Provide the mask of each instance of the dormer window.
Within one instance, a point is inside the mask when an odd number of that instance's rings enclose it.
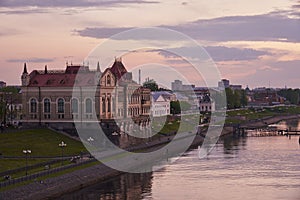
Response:
[[[110,75],[107,75],[107,85],[111,85],[111,79]]]

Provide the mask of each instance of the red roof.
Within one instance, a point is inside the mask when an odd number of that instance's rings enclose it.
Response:
[[[33,87],[73,87],[76,79],[76,85],[81,86],[93,86],[95,82],[94,80],[95,78],[95,73],[94,71],[90,71],[87,67],[79,66],[67,66],[66,70],[64,71],[55,71],[47,70],[47,72],[43,71],[39,71],[35,70],[30,73],[30,82],[28,86]],[[78,70],[83,71],[80,75],[81,76],[77,76]]]
[[[122,60],[117,60],[117,58],[111,68],[111,72],[115,75],[118,80],[121,79],[122,76],[127,73],[127,71],[125,67],[121,61]]]

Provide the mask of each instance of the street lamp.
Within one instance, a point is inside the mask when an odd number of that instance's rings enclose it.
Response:
[[[63,150],[65,146],[66,148],[67,144],[62,141],[63,142],[59,143],[59,147],[61,147],[62,151],[62,156],[61,161],[62,159],[62,164],[61,164],[63,167]]]
[[[90,137],[86,140],[90,143],[94,141],[94,138]]]
[[[94,138],[90,137],[86,140],[90,143],[91,146],[94,140]],[[91,158],[92,156],[90,153],[89,157]]]
[[[28,170],[27,168],[28,164],[28,154],[31,154],[31,150],[23,150],[23,152],[26,156],[26,177],[28,174]]]

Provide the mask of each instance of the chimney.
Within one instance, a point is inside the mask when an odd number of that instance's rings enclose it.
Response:
[[[139,85],[141,85],[141,69],[139,69]]]

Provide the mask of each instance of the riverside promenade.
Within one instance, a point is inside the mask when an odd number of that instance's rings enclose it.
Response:
[[[105,165],[100,163],[93,166],[78,170],[59,176],[51,178],[48,178],[42,181],[35,181],[29,184],[22,186],[17,187],[0,193],[0,200],[11,199],[46,199],[58,197],[63,194],[78,190],[82,188],[107,179],[112,178],[123,173],[125,173],[110,168]],[[164,136],[159,139],[151,141],[138,145],[133,148],[135,150],[144,150],[149,151],[154,150],[160,146],[169,142],[175,135],[171,135],[169,136]],[[199,145],[203,142],[203,137],[200,135],[196,135],[192,144],[191,143],[191,147],[195,147]],[[109,152],[106,153],[109,154]]]
[[[11,189],[0,193],[0,200],[11,199],[46,199],[58,197],[63,194],[78,190],[89,185],[112,178],[123,173],[116,170],[110,168],[105,165],[100,163],[93,166],[78,170],[59,176],[51,178],[48,178],[42,181],[36,181],[29,184]],[[249,121],[240,125],[250,128],[257,128],[266,126],[270,124],[276,123],[283,120],[287,120],[300,118],[300,115],[291,115],[287,116],[279,116],[271,117]],[[159,139],[151,141],[135,146],[132,150],[146,150],[150,151],[161,146],[171,141],[174,135],[169,136],[164,136]],[[203,142],[203,135],[196,135],[191,147],[196,147]],[[221,136],[228,135],[232,133],[232,127],[224,127]]]

